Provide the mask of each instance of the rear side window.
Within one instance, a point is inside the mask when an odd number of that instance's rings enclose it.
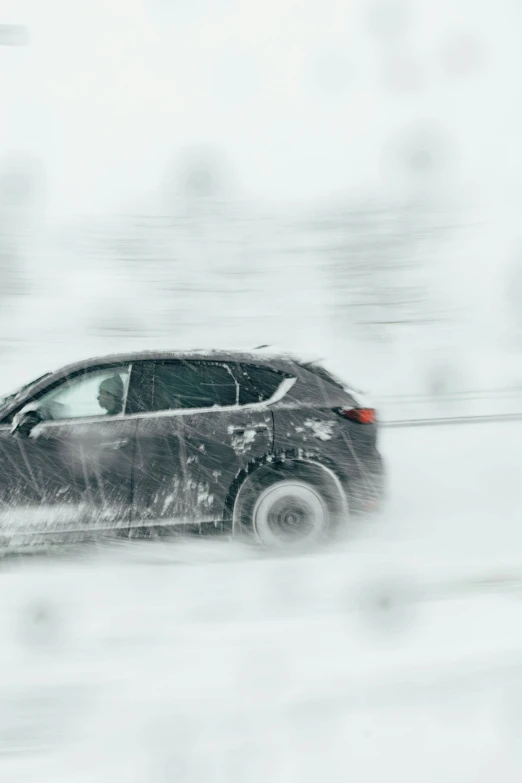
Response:
[[[237,384],[228,366],[224,364],[197,362],[162,362],[156,363],[153,381],[152,400],[152,411],[176,409],[204,408],[216,406],[231,406],[237,404],[238,389]]]
[[[287,376],[268,367],[241,364],[236,371],[239,382],[239,401],[240,405],[244,405],[266,401],[272,397],[279,387],[282,382]]]

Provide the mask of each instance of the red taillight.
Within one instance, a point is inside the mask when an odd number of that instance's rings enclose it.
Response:
[[[375,409],[369,408],[338,408],[338,413],[346,419],[363,424],[372,424],[376,422],[376,413]]]

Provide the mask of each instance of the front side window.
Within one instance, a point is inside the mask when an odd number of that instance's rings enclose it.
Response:
[[[44,420],[59,420],[89,417],[117,416],[123,413],[129,376],[129,367],[117,367],[100,370],[87,371],[66,380],[49,392],[38,399],[38,409]]]
[[[236,405],[238,401],[238,385],[230,368],[226,364],[184,361],[170,362],[156,362],[153,386],[152,403],[152,410],[156,411],[176,409],[211,408],[215,406],[226,407]]]

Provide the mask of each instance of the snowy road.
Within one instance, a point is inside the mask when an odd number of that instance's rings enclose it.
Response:
[[[396,780],[407,781],[520,781],[522,774],[522,753],[519,740],[522,717],[522,553],[520,473],[522,423],[383,431],[382,447],[390,467],[391,503],[383,519],[331,550],[309,557],[271,557],[221,541],[198,541],[166,546],[138,544],[67,561],[19,560],[2,566],[0,718],[0,781],[165,783],[169,781],[358,781]]]

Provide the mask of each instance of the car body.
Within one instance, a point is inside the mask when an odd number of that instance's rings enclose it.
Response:
[[[12,547],[89,539],[94,537],[167,535],[182,529],[229,529],[236,535],[250,535],[267,544],[322,537],[349,515],[372,510],[380,503],[383,492],[383,462],[378,449],[378,421],[356,393],[317,364],[306,364],[291,356],[254,351],[162,351],[120,354],[86,360],[49,373],[4,400],[0,405],[0,545]]]

